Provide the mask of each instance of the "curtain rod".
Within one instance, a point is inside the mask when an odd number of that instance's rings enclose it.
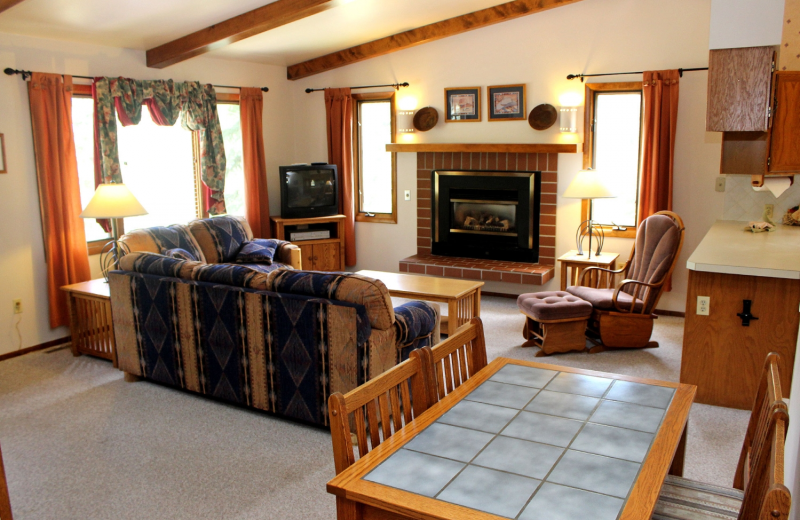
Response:
[[[31,77],[32,73],[31,71],[19,70],[8,67],[9,68],[4,69],[4,74],[11,76],[17,74],[21,75],[23,80],[27,80]],[[226,88],[239,89],[244,88],[238,86],[216,85],[211,85],[219,88]],[[72,75],[73,78],[78,78],[92,80],[95,78],[93,77],[77,75]],[[263,92],[269,92],[269,87],[262,87],[259,89]]]
[[[394,87],[397,91],[401,87],[408,87],[409,85],[408,81],[403,83],[397,83],[391,84],[377,85],[359,86],[349,87],[351,90],[354,89],[377,88],[380,87]],[[305,89],[305,93],[311,93],[317,91],[323,91],[333,87],[327,87],[323,88],[315,88],[317,89],[309,88]]]
[[[567,77],[568,81],[579,77],[582,83],[585,77],[610,76],[617,75],[643,74],[644,71],[639,71],[635,72],[626,72],[610,73],[588,74],[569,74]],[[681,78],[684,72],[695,71],[699,71],[708,70],[708,67],[703,67],[699,68],[679,68],[678,71]]]

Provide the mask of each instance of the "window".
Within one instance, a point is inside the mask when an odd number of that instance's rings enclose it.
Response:
[[[180,223],[184,224],[198,217],[206,216],[199,192],[199,158],[197,152],[199,146],[194,133],[184,130],[179,121],[172,127],[158,126],[151,120],[147,106],[142,106],[142,119],[138,125],[124,127],[118,123],[118,147],[121,171],[124,181],[147,211],[148,215],[123,219],[124,227],[130,230],[140,228]],[[243,215],[245,208],[242,140],[239,113],[238,96],[224,95],[225,101],[217,104],[226,155],[226,178],[225,199],[229,214]],[[73,100],[73,128],[77,155],[82,208],[87,205],[95,191],[94,166],[93,101],[86,86],[77,86]],[[90,254],[97,254],[110,236],[92,219],[85,219],[85,228]]]
[[[642,117],[642,82],[629,83],[587,84],[586,89],[588,129],[584,149],[584,167],[590,167],[607,174],[611,189],[616,193],[617,197],[612,199],[599,199],[592,202],[592,219],[602,225],[606,236],[634,237],[638,214],[638,200],[640,173],[640,160]],[[588,204],[584,204],[583,219],[590,218],[588,214]]]
[[[358,193],[356,220],[368,222],[397,223],[396,184],[396,157],[394,153],[386,151],[386,144],[394,142],[395,126],[394,92],[388,93],[374,93],[354,95],[354,142],[356,146],[354,153],[354,170]]]

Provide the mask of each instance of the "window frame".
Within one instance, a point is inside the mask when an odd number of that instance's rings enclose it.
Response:
[[[391,151],[391,158],[392,212],[372,214],[362,211],[361,206],[362,199],[361,188],[360,161],[360,139],[359,108],[362,103],[377,102],[388,100],[390,109],[391,123],[391,143],[396,143],[396,130],[395,91],[388,92],[377,92],[352,95],[353,101],[353,170],[356,199],[356,210],[355,221],[360,222],[366,222],[392,224],[397,224],[397,168],[396,153]]]
[[[610,83],[586,83],[585,88],[585,100],[583,158],[583,169],[594,167],[595,122],[596,100],[597,93],[620,92],[639,92],[643,95],[643,82],[614,82]],[[600,225],[605,237],[635,238],[638,225],[629,227],[624,231],[614,229],[609,225]],[[581,221],[589,220],[589,200],[581,200]],[[639,179],[638,188],[641,181],[641,158],[642,146],[640,130],[639,165]],[[637,206],[639,195],[637,192]],[[642,109],[642,118],[645,111]]]
[[[197,218],[208,218],[209,216],[202,190],[201,168],[200,166],[199,139],[196,132],[192,132],[193,163],[193,167],[195,174],[195,205]],[[91,256],[101,254],[103,247],[113,238],[109,237],[108,239],[103,239],[91,241],[87,241],[88,254]],[[92,86],[87,84],[73,84],[72,97],[87,98],[92,98]],[[216,93],[217,104],[240,104],[240,95],[237,93]],[[124,219],[117,219],[118,228],[120,235],[125,234]]]

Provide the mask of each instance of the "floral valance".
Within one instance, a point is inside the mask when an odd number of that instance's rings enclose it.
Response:
[[[123,126],[136,125],[141,121],[142,104],[147,105],[153,121],[160,126],[173,126],[180,115],[183,129],[198,132],[200,145],[201,179],[211,192],[211,202],[207,211],[213,215],[225,213],[224,190],[226,163],[222,134],[216,107],[216,92],[211,84],[202,85],[198,82],[174,82],[170,80],[135,80],[124,78],[96,78],[93,84],[93,96],[95,103],[95,132],[96,164],[101,182],[122,182],[117,143],[117,117]]]

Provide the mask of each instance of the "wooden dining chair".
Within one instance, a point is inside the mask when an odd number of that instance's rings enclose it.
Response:
[[[2,451],[0,448],[0,520],[13,520],[8,489],[7,481],[5,473],[2,455]]]
[[[429,374],[428,386],[432,389],[432,402],[437,402],[457,388],[472,376],[487,365],[484,331],[481,319],[476,317],[458,328],[454,334],[432,348],[432,370]]]
[[[338,392],[329,395],[328,403],[335,467],[337,475],[353,464],[356,459],[354,448],[356,443],[359,458],[364,456],[429,408],[432,403],[430,399],[431,393],[427,385],[428,375],[431,369],[431,348],[426,347],[410,352],[409,359],[344,395]]]
[[[767,357],[763,374],[755,399],[732,488],[719,487],[669,475],[665,481],[653,516],[653,520],[715,520],[728,518],[742,520],[787,520],[791,504],[790,490],[784,485],[783,463],[785,437],[789,419],[786,405],[783,401],[778,370],[778,354],[770,353]]]

